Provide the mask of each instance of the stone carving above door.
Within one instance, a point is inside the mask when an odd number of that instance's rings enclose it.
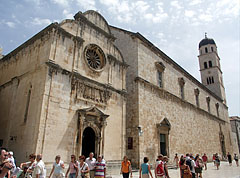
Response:
[[[81,81],[75,80],[77,81],[72,82],[72,89],[75,89],[76,95],[75,99],[78,100],[87,100],[95,103],[102,104],[106,105],[107,103],[110,99],[112,95],[112,92],[106,88],[101,88],[103,87],[95,86]]]

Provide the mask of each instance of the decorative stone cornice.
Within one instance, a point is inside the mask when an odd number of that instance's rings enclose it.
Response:
[[[89,83],[100,87],[106,90],[111,90],[109,91],[115,92],[126,97],[127,93],[125,89],[121,90],[116,89],[113,87],[109,85],[101,83],[97,81],[91,79],[84,76],[83,76],[77,72],[73,71],[72,72],[67,70],[63,68],[59,65],[54,63],[53,61],[49,60],[46,64],[49,68],[49,73],[50,77],[53,73],[55,74],[60,73],[66,75],[70,75],[68,76],[72,78],[71,79],[76,81],[77,80],[81,80]],[[74,81],[72,81],[72,85],[75,85],[74,84]],[[73,86],[71,87],[73,88],[75,86]]]
[[[140,77],[136,77],[135,80],[135,82],[138,82],[144,84],[145,87],[149,87],[152,90],[156,91],[159,95],[159,97],[170,100],[172,101],[193,109],[202,114],[210,116],[211,119],[219,122],[220,123],[225,124],[226,122],[227,121],[223,120],[216,116],[190,103],[185,100],[183,100],[175,95],[155,85],[144,79]]]

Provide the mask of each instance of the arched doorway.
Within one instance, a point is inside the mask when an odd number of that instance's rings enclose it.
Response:
[[[82,155],[85,155],[83,156],[88,157],[90,152],[96,153],[95,152],[95,138],[96,136],[94,131],[91,127],[87,127],[84,131],[83,133],[82,142]]]

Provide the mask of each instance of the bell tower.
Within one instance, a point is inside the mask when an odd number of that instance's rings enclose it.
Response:
[[[215,41],[212,39],[207,37],[207,35],[205,32],[205,38],[200,41],[199,46],[199,57],[198,55],[202,84],[204,85],[210,90],[222,99],[225,104],[226,104],[225,88],[224,87],[220,63],[220,59],[218,55],[217,48]]]

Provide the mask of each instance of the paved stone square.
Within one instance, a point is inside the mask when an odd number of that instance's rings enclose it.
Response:
[[[208,170],[203,170],[203,178],[240,178],[240,167],[236,167],[236,165],[234,161],[232,166],[229,166],[228,162],[221,162],[221,165],[219,170],[218,171],[214,165],[213,167],[213,163],[208,163]],[[169,172],[171,178],[180,178],[180,173],[179,169],[170,169]],[[139,177],[139,173],[138,172],[134,172],[133,174],[133,178],[135,178]],[[120,175],[112,175],[111,174],[112,178],[122,178],[122,175],[118,174]],[[153,169],[152,172],[153,173],[154,173]]]

